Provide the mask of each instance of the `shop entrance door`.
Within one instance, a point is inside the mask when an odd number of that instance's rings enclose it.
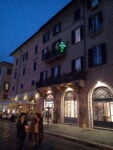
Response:
[[[46,101],[44,107],[44,120],[49,123],[53,123],[53,114],[54,106],[54,102],[52,101]]]
[[[96,89],[95,88],[93,95],[93,119],[94,117],[93,122],[95,127],[111,128],[113,128],[113,95],[109,89],[105,87],[100,87]]]

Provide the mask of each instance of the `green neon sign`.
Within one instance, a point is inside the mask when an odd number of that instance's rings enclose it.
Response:
[[[59,43],[59,49],[60,53],[63,53],[67,47],[67,46],[63,41]]]

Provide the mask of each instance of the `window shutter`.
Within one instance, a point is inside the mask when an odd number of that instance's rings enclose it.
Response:
[[[88,27],[90,33],[92,30],[92,18],[89,18],[88,21]]]
[[[40,79],[42,82],[43,78],[43,72],[40,72]]]
[[[76,10],[74,16],[75,17],[74,20],[77,21],[80,19],[81,15],[81,9],[80,8]]]
[[[100,23],[104,23],[103,22],[102,12],[101,11],[97,14],[99,15],[99,19]]]
[[[72,60],[72,72],[75,71],[75,60]]]
[[[81,57],[81,69],[83,70],[85,68],[84,61],[84,57]]]
[[[88,52],[88,67],[92,67],[93,65],[93,49],[89,49]]]
[[[71,43],[74,44],[75,42],[75,30],[73,30],[72,33],[72,38]]]
[[[58,78],[60,75],[60,66],[58,66]]]
[[[82,25],[80,28],[80,35],[82,41],[84,37],[83,27]]]
[[[104,42],[101,46],[102,52],[102,63],[105,64],[106,62],[106,44]]]
[[[47,78],[47,71],[45,71],[45,75],[46,73],[45,78]]]
[[[87,3],[87,9],[89,10],[91,7],[91,0],[88,0]]]
[[[42,60],[44,60],[44,50],[42,50]]]
[[[51,71],[51,77],[54,77],[54,68],[52,68]]]

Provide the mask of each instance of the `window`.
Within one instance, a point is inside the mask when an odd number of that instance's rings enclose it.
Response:
[[[54,26],[53,32],[53,36],[54,35],[58,34],[61,30],[61,23],[58,23],[58,24]]]
[[[67,92],[66,93],[64,99],[64,108],[65,106],[64,111],[64,116],[67,118],[77,118],[78,114],[77,107],[77,100],[74,99],[74,92],[73,91],[69,91]]]
[[[35,84],[35,80],[32,80],[31,85],[32,86],[36,85]]]
[[[72,60],[72,71],[80,71],[80,70],[84,69],[84,57],[79,57],[79,58]]]
[[[37,54],[38,52],[38,45],[36,45],[35,48],[35,52],[33,53]]]
[[[72,44],[80,42],[83,38],[83,26],[80,26],[80,27],[72,31]]]
[[[21,83],[20,88],[23,89],[24,85],[22,84]]]
[[[48,59],[49,55],[49,50],[50,49],[46,48],[44,50],[43,48],[42,55],[42,60],[44,60]]]
[[[50,34],[49,30],[47,33],[43,35],[43,43],[47,42],[48,41],[49,41]]]
[[[10,75],[11,75],[12,71],[11,69],[7,69],[7,74]]]
[[[16,60],[16,67],[18,64],[18,57]]]
[[[54,77],[59,77],[60,75],[60,66],[56,66],[52,68],[52,72],[51,76]]]
[[[80,8],[76,10],[74,16],[74,20],[76,21],[80,20],[81,16],[81,9]]]
[[[59,50],[59,45],[61,41],[61,39],[57,40],[57,41],[53,43],[52,48],[52,56],[58,55],[60,51]]]
[[[2,67],[0,67],[0,74],[2,74]]]
[[[100,0],[89,0],[87,5],[88,9],[91,9],[98,8],[98,6],[100,2]]]
[[[40,80],[43,81],[47,79],[47,71],[43,71],[45,72],[41,72],[40,75]]]
[[[7,91],[9,90],[9,86],[10,86],[9,82],[5,82],[4,85],[4,90]]]
[[[23,61],[24,61],[28,59],[28,52],[27,52],[23,54]]]
[[[25,68],[23,68],[23,75],[25,75]]]
[[[33,67],[33,71],[36,71],[37,67],[37,63],[35,62],[34,61]]]
[[[102,18],[102,14],[100,11],[99,13],[95,15],[90,18],[89,18],[88,22],[89,32],[92,33],[99,31],[102,27],[102,22],[103,24]]]
[[[15,71],[14,75],[14,79],[18,78],[17,77],[17,72]]]
[[[99,4],[99,0],[91,0],[91,7],[93,7],[93,8],[97,6]]]
[[[15,91],[15,87],[13,85],[12,90],[13,91]]]
[[[106,63],[106,59],[105,48],[105,43],[102,44],[88,50],[88,55],[89,65],[88,63],[89,67],[90,67],[99,65],[104,64]]]

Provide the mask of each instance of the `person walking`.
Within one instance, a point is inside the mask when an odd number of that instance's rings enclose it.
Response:
[[[17,134],[17,150],[22,150],[24,145],[24,143],[26,136],[26,129],[28,128],[27,124],[26,115],[27,114],[24,113],[20,114],[20,115],[18,119],[16,124]]]
[[[29,138],[32,142],[32,144],[33,150],[38,150],[41,142],[42,141],[43,133],[43,120],[40,114],[38,113],[37,112],[32,120],[30,128]]]

